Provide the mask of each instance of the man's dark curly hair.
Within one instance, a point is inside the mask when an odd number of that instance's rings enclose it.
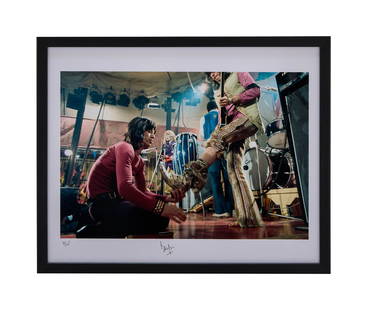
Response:
[[[215,101],[211,100],[207,103],[207,111],[209,112],[214,109],[218,109],[218,107]]]
[[[144,131],[149,131],[153,129],[156,131],[156,124],[151,120],[146,118],[140,117],[135,117],[135,118],[131,120],[128,124],[128,131],[125,135],[125,141],[131,144],[135,150],[141,148],[144,136]]]

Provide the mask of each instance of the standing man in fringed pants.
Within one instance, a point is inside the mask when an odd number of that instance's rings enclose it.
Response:
[[[226,111],[227,119],[226,125],[222,127],[218,126],[207,143],[205,151],[198,160],[187,164],[183,176],[173,175],[169,177],[163,174],[167,183],[172,187],[187,190],[191,188],[195,191],[199,191],[207,181],[208,167],[223,153],[227,161],[227,166],[229,178],[232,187],[234,199],[234,205],[236,212],[238,224],[242,227],[253,227],[262,226],[263,222],[257,204],[245,178],[242,163],[246,140],[258,131],[262,131],[263,128],[257,105],[258,100],[260,96],[260,89],[252,77],[248,72],[235,72],[223,74],[224,78],[224,96],[220,97],[219,84],[221,81],[221,76],[220,72],[211,72],[207,75],[213,83],[215,88],[215,100],[220,107],[225,107]]]

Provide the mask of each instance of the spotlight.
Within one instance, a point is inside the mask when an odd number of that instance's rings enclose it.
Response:
[[[90,92],[90,96],[91,102],[92,102],[96,104],[100,104],[103,100],[103,95],[96,91],[92,91]]]
[[[197,91],[201,94],[203,94],[203,95],[207,93],[209,89],[209,84],[207,83],[203,83],[201,84],[197,87]]]
[[[104,99],[106,104],[115,105],[116,105],[116,99],[115,95],[111,92],[109,92],[105,94]]]
[[[141,110],[143,110],[148,103],[149,103],[149,99],[143,95],[139,95],[141,96],[136,97],[133,101],[134,106],[138,109]]]
[[[152,109],[158,109],[160,108],[160,104],[152,102],[150,102],[147,104],[147,108]]]
[[[152,96],[154,97],[149,97],[149,103],[147,104],[147,108],[150,109],[157,109],[161,108],[161,106],[158,102],[159,100],[157,96]]]
[[[69,156],[68,157],[73,155],[73,151],[69,149],[66,149],[64,152],[65,156]]]
[[[118,105],[128,107],[130,103],[130,99],[127,94],[122,94],[119,96],[119,100],[117,102]]]
[[[119,98],[117,102],[118,105],[128,107],[130,103],[130,98],[127,93],[125,88],[121,93],[120,92]]]
[[[210,100],[214,99],[214,94],[213,89],[209,83],[205,82],[203,82],[203,83],[199,85],[196,89],[197,89],[197,93],[201,95],[204,95]]]
[[[184,101],[186,105],[193,106],[197,106],[200,102],[200,97],[195,93],[191,87],[190,87],[186,89],[183,94],[183,101]]]

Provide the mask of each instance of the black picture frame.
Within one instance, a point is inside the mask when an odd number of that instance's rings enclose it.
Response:
[[[38,273],[330,273],[330,43],[331,37],[323,37],[166,37],[37,37],[37,268]],[[166,264],[135,263],[131,264],[101,263],[49,263],[48,258],[48,186],[47,182],[48,146],[47,140],[48,124],[48,50],[52,47],[315,47],[319,48],[320,98],[319,113],[320,117],[319,156],[320,161],[319,200],[320,205],[319,240],[319,263],[289,263],[235,264],[231,263],[209,264],[198,263]]]

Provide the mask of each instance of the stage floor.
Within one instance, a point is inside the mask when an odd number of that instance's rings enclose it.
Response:
[[[214,218],[211,212],[207,212],[205,216],[201,213],[188,213],[186,221],[181,224],[177,224],[171,221],[168,228],[169,233],[159,234],[133,235],[128,236],[127,238],[138,239],[162,239],[166,238],[173,239],[308,239],[308,230],[302,229],[308,226],[301,220],[289,219],[273,216],[263,217],[265,225],[263,227],[249,228],[241,228],[237,226],[232,226],[235,220],[234,218]],[[60,238],[76,238],[75,234],[64,234]]]
[[[230,225],[236,220],[233,218],[216,218],[212,216],[212,213],[207,212],[205,217],[200,213],[187,213],[188,218],[185,222],[179,225],[171,221],[168,230],[173,232],[173,239],[308,239],[308,231],[306,230],[299,229],[299,227],[307,227],[303,221],[283,218],[275,216],[264,217],[263,219],[265,224],[263,227],[247,228],[234,227]]]

